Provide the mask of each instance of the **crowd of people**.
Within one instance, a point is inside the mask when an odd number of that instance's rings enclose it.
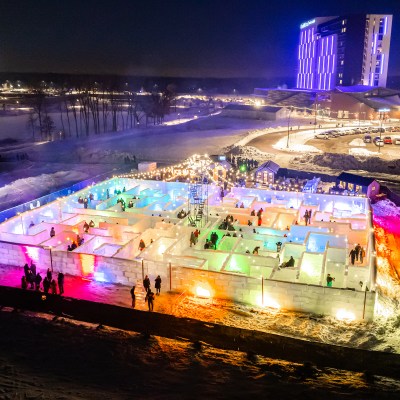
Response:
[[[88,197],[85,197],[79,196],[78,201],[79,204],[83,204],[85,209],[87,209],[90,202],[94,200],[94,194],[92,193],[90,193]]]
[[[349,255],[352,266],[353,265],[357,262],[363,263],[364,259],[366,255],[365,249],[359,244],[355,244],[357,245],[350,251]]]
[[[217,233],[216,232],[212,232],[210,236],[210,239],[206,239],[206,241],[204,245],[204,249],[212,249],[216,250],[217,248],[217,243],[219,238]]]
[[[307,227],[309,223],[310,225],[312,214],[312,210],[310,209],[311,210],[306,210],[304,215],[303,217],[305,221],[305,224]]]
[[[21,288],[25,290],[29,288],[38,291],[42,291],[46,294],[57,294],[62,295],[64,292],[64,274],[61,272],[58,273],[57,280],[53,278],[53,273],[49,267],[44,278],[44,280],[38,271],[36,266],[31,260],[31,265],[25,264],[24,267],[24,274],[21,279]]]
[[[159,296],[161,292],[161,286],[162,280],[159,274],[155,279],[155,283],[156,295],[151,289],[151,283],[150,279],[147,274],[143,280],[143,287],[146,294],[145,298],[145,302],[148,306],[148,310],[151,312],[154,308],[154,304],[155,296]],[[136,308],[136,295],[135,293],[136,285],[133,285],[130,291],[132,303],[132,308]]]
[[[81,246],[84,242],[84,238],[82,237],[78,234],[76,238],[76,240],[72,241],[71,245],[68,245],[67,247],[67,251],[71,251],[75,250],[78,246]]]

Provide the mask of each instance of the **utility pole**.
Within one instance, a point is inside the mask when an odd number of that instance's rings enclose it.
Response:
[[[291,114],[293,110],[293,107],[290,107],[288,117],[288,121],[287,138],[287,144],[286,148],[289,148],[289,142],[290,126],[290,120]]]
[[[314,134],[316,133],[317,117],[317,107],[318,97],[318,93],[316,93],[315,98],[315,108],[314,112],[315,116],[314,123]]]

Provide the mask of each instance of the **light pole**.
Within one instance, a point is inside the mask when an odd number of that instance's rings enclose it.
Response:
[[[290,122],[291,112],[293,111],[293,107],[290,107],[288,117],[288,121],[287,138],[287,143],[286,148],[289,148],[289,142],[290,126]]]
[[[314,123],[314,134],[316,133],[317,117],[317,107],[318,97],[318,93],[316,93],[315,98],[315,108],[314,112],[315,116]]]
[[[379,136],[379,140],[378,153],[380,153],[382,136],[383,125],[383,121],[385,116],[385,113],[391,111],[388,109],[380,109],[378,110],[379,114],[380,126],[379,131],[380,135]]]

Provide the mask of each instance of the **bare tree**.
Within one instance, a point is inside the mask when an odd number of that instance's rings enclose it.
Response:
[[[35,89],[37,90],[34,90],[34,96],[32,99],[32,104],[34,111],[34,112],[37,116],[37,120],[39,124],[39,129],[42,135],[43,133],[43,115],[44,115],[46,111],[45,104],[45,95],[43,91],[39,89]]]
[[[43,119],[42,124],[42,137],[46,138],[47,140],[51,140],[52,138],[52,133],[53,133],[55,129],[55,125],[53,120],[50,116],[46,114]]]
[[[34,112],[30,112],[28,117],[27,124],[28,130],[29,128],[32,132],[32,138],[34,142],[35,140],[35,126],[37,119]]]

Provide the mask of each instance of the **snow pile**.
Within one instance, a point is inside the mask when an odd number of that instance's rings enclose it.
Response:
[[[325,153],[316,155],[308,154],[293,158],[291,162],[292,166],[303,168],[302,165],[314,166],[314,170],[318,170],[318,167],[327,168],[342,171],[361,170],[379,173],[400,174],[400,159],[396,160],[385,160],[378,157],[366,157],[334,153]]]
[[[224,152],[228,155],[233,154],[234,156],[238,156],[244,158],[252,159],[256,160],[260,163],[265,162],[269,160],[273,160],[277,155],[261,151],[253,146],[230,146],[226,148],[225,147]],[[228,158],[229,161],[229,155]]]
[[[366,147],[366,145],[362,139],[360,138],[355,138],[357,139],[353,139],[349,144],[349,146],[360,147]]]
[[[295,133],[289,133],[289,142],[287,137],[283,137],[276,142],[272,147],[280,151],[297,152],[322,153],[322,151],[313,146],[308,145],[304,144],[311,139],[315,137],[316,132],[313,130],[306,131],[302,131]]]
[[[77,150],[78,158],[85,163],[124,163],[127,157],[132,161],[136,155],[130,152],[126,152],[117,150],[113,150],[97,148],[89,147],[81,147]]]
[[[374,156],[379,157],[381,156],[381,153],[375,152],[362,148],[351,148],[353,149],[349,149],[349,154],[355,156],[366,157],[370,157]]]
[[[399,220],[400,222],[400,208],[396,206],[397,205],[388,199],[386,199],[378,202],[372,205],[373,210],[374,218],[378,217],[395,218]]]

